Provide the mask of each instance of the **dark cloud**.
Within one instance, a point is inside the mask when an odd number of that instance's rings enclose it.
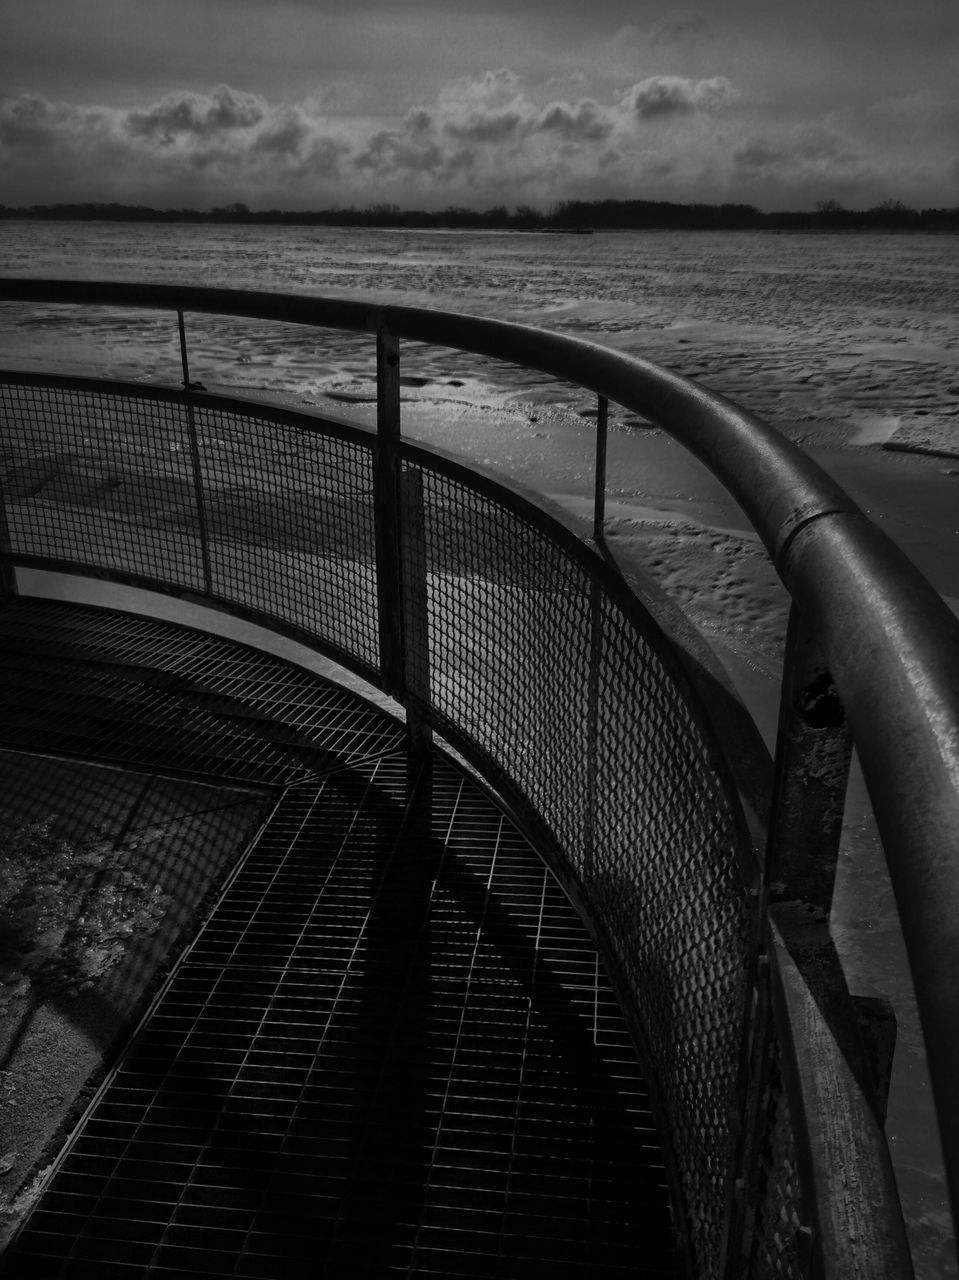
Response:
[[[614,126],[609,113],[591,99],[582,99],[574,105],[560,102],[549,103],[539,114],[534,126],[537,131],[555,134],[570,142],[580,141],[595,142],[604,140],[612,133]]]
[[[637,195],[660,199],[749,199],[769,207],[804,207],[823,195],[868,204],[892,189],[913,203],[954,202],[955,138],[931,159],[919,151],[920,123],[953,119],[954,103],[925,93],[880,104],[871,112],[832,113],[827,123],[757,127],[758,113],[726,77],[648,76],[610,97],[552,97],[506,68],[452,81],[432,97],[425,95],[396,120],[352,117],[332,112],[324,93],[278,104],[224,84],[207,93],[183,91],[131,108],[74,106],[34,94],[0,97],[0,164],[5,176],[4,199],[8,204],[113,199],[131,203],[207,206],[240,199],[256,207],[318,208],[333,203],[387,200],[430,207],[459,201],[481,206],[488,198],[536,203],[565,198]],[[902,121],[898,154],[888,143],[893,120]],[[719,114],[736,101],[735,113]]]
[[[258,134],[252,144],[253,152],[283,156],[297,156],[301,155],[311,139],[313,131],[310,123],[301,110],[291,107],[278,112]]]
[[[355,156],[354,164],[359,171],[369,170],[385,177],[392,177],[402,173],[410,175],[437,174],[445,167],[444,152],[436,142],[428,138],[414,137],[407,131],[393,131],[383,130],[373,135],[366,146]]]
[[[776,138],[753,136],[733,151],[733,162],[741,167],[754,170],[774,168],[795,168],[800,165],[818,164],[841,165],[857,164],[861,158],[848,139],[825,127],[807,126],[793,129],[784,135]]]
[[[481,143],[502,143],[522,132],[524,121],[523,111],[513,108],[500,108],[483,111],[479,110],[472,111],[463,120],[451,119],[444,123],[444,129],[450,136],[465,141]]]
[[[736,91],[729,80],[721,76],[695,81],[686,77],[661,75],[649,77],[633,85],[622,99],[623,106],[643,120],[714,110],[735,97]]]
[[[79,108],[50,101],[38,95],[21,95],[17,97],[0,97],[0,146],[15,150],[35,150],[41,152],[57,145],[79,131],[89,135],[100,133],[109,128],[110,113],[96,108]]]
[[[225,85],[220,85],[207,95],[188,92],[172,93],[146,111],[131,111],[126,117],[126,127],[131,135],[157,139],[167,146],[183,136],[206,139],[234,129],[249,129],[261,123],[267,115],[267,107],[262,99],[254,95],[235,91]]]

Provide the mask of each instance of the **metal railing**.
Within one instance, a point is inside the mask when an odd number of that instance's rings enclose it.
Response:
[[[519,816],[580,906],[615,974],[656,1094],[690,1275],[901,1276],[911,1269],[868,1056],[827,930],[850,748],[856,744],[882,835],[916,982],[951,1187],[959,1187],[959,1104],[950,1087],[959,1070],[955,975],[959,953],[959,627],[933,589],[811,460],[758,420],[714,394],[641,360],[529,327],[414,309],[305,297],[157,286],[4,280],[0,300],[164,309],[178,314],[184,389],[10,373],[1,375],[5,461],[0,547],[8,589],[15,589],[15,566],[49,567],[147,585],[220,605],[307,641],[382,687],[404,703],[418,748],[434,728],[468,756]],[[754,859],[728,751],[667,635],[598,553],[521,496],[400,436],[399,339],[446,345],[502,359],[578,383],[598,394],[595,537],[602,537],[606,410],[611,400],[665,428],[713,471],[749,516],[793,598],[767,848]],[[183,313],[202,312],[369,332],[376,337],[377,432],[314,415],[201,392],[190,385]]]

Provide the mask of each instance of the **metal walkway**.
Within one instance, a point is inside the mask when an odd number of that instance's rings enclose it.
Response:
[[[18,600],[0,613],[3,683],[0,746],[271,788],[273,811],[68,1144],[37,1206],[0,1267],[4,1277],[330,1277],[392,1274],[491,1277],[673,1276],[675,1262],[660,1151],[630,1039],[589,937],[537,854],[472,779],[444,756],[414,771],[395,721],[348,692],[265,654],[176,626],[88,608]]]

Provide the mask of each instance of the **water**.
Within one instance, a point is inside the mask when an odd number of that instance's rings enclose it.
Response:
[[[727,394],[809,448],[849,485],[864,485],[878,511],[942,590],[959,597],[959,554],[949,555],[948,540],[955,537],[959,436],[959,237],[656,233],[578,235],[0,222],[0,273],[251,288],[423,305],[537,324],[655,360]],[[773,694],[785,611],[783,595],[742,518],[711,481],[691,470],[676,446],[635,417],[619,414],[610,444],[609,499],[612,535],[643,559],[727,658]],[[509,475],[582,515],[591,493],[592,399],[580,391],[477,358],[404,344],[404,430]],[[850,805],[835,917],[836,936],[855,991],[887,993],[897,1007],[901,1031],[888,1127],[923,1280],[954,1274],[923,1051],[882,855],[860,800]],[[334,407],[340,415],[374,421],[373,343],[369,337],[194,315],[187,317],[192,375],[210,388],[227,387]],[[179,383],[181,376],[175,317],[116,312],[2,306],[0,328],[3,365]],[[935,453],[908,458],[879,449],[890,442]]]

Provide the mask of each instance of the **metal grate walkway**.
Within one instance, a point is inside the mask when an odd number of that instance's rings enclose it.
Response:
[[[333,1277],[393,1274],[492,1277],[672,1276],[675,1262],[657,1137],[625,1025],[584,927],[535,852],[473,781],[443,756],[413,774],[395,722],[348,693],[271,657],[178,627],[90,609],[17,601],[0,615],[5,709],[0,744],[270,784],[275,808],[71,1140],[35,1210],[5,1259],[4,1277]]]

